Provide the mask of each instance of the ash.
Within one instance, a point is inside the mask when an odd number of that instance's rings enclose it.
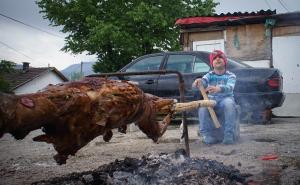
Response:
[[[214,160],[194,158],[187,157],[184,150],[179,150],[172,154],[162,153],[157,155],[149,154],[138,159],[134,158],[126,158],[123,160],[117,160],[109,164],[103,165],[96,170],[79,173],[73,173],[66,176],[54,178],[46,181],[35,182],[34,185],[46,185],[50,184],[65,185],[81,185],[85,184],[90,185],[102,184],[109,185],[121,185],[125,184],[132,185],[149,185],[166,184],[170,185],[177,184],[181,184],[218,185],[223,185],[246,184],[246,178],[250,176],[250,174],[242,174],[232,166],[226,166],[223,164]]]

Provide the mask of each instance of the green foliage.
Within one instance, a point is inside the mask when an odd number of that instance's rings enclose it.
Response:
[[[0,76],[0,92],[9,92],[10,87],[9,83],[4,80],[2,76]]]
[[[62,0],[39,0],[37,3],[41,9],[41,12],[45,14],[44,18],[49,19],[54,26],[63,26],[62,32],[70,34],[66,38],[66,43],[63,49],[65,51],[70,51],[74,53],[80,53],[87,50],[91,54],[96,54],[99,60],[94,67],[94,72],[111,72],[116,71],[131,61],[132,59],[142,55],[159,51],[172,50],[179,50],[179,30],[175,25],[176,18],[191,16],[209,15],[214,13],[214,8],[217,4],[210,0],[154,0],[150,1],[146,0]]]
[[[5,81],[3,77],[4,73],[9,73],[14,71],[15,63],[14,63],[10,61],[5,60],[1,60],[0,65],[0,92],[9,92],[9,87],[10,89],[9,83]]]
[[[0,74],[12,72],[14,71],[14,67],[17,65],[13,62],[5,60],[1,60],[0,65]]]

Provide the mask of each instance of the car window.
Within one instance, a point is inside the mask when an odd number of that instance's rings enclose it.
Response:
[[[196,57],[195,64],[194,63],[194,68],[193,72],[195,73],[199,73],[208,72],[210,70],[210,66],[202,60],[200,58]]]
[[[166,66],[166,70],[173,70],[178,71],[182,73],[192,73],[192,68],[195,56],[191,55],[170,55],[168,58]]]
[[[146,71],[159,70],[159,69],[163,56],[154,56],[152,57],[144,58],[137,62],[132,65],[125,70],[127,72],[133,72]]]

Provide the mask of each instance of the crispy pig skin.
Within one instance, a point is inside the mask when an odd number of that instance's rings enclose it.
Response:
[[[134,122],[151,139],[156,142],[162,135],[170,122],[170,114],[162,121],[156,121],[156,115],[160,113],[170,113],[174,101],[171,99],[164,99],[148,94],[144,93],[136,86],[130,83],[102,78],[94,78],[90,77],[82,80],[55,85],[50,85],[43,90],[33,94],[17,95],[0,94],[0,138],[5,133],[10,133],[17,139],[22,139],[31,131],[42,128],[43,134],[32,139],[35,141],[51,143],[57,152],[54,158],[58,164],[65,164],[69,155],[73,155],[82,147],[99,135],[103,136],[104,141],[109,141],[113,135],[111,129],[118,128],[119,131],[126,133],[126,125]]]

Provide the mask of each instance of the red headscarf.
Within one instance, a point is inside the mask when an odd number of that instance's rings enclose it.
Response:
[[[210,65],[213,66],[213,61],[217,56],[224,59],[225,67],[227,64],[227,58],[224,53],[220,50],[215,50],[211,53],[210,53],[209,57],[210,61]]]

